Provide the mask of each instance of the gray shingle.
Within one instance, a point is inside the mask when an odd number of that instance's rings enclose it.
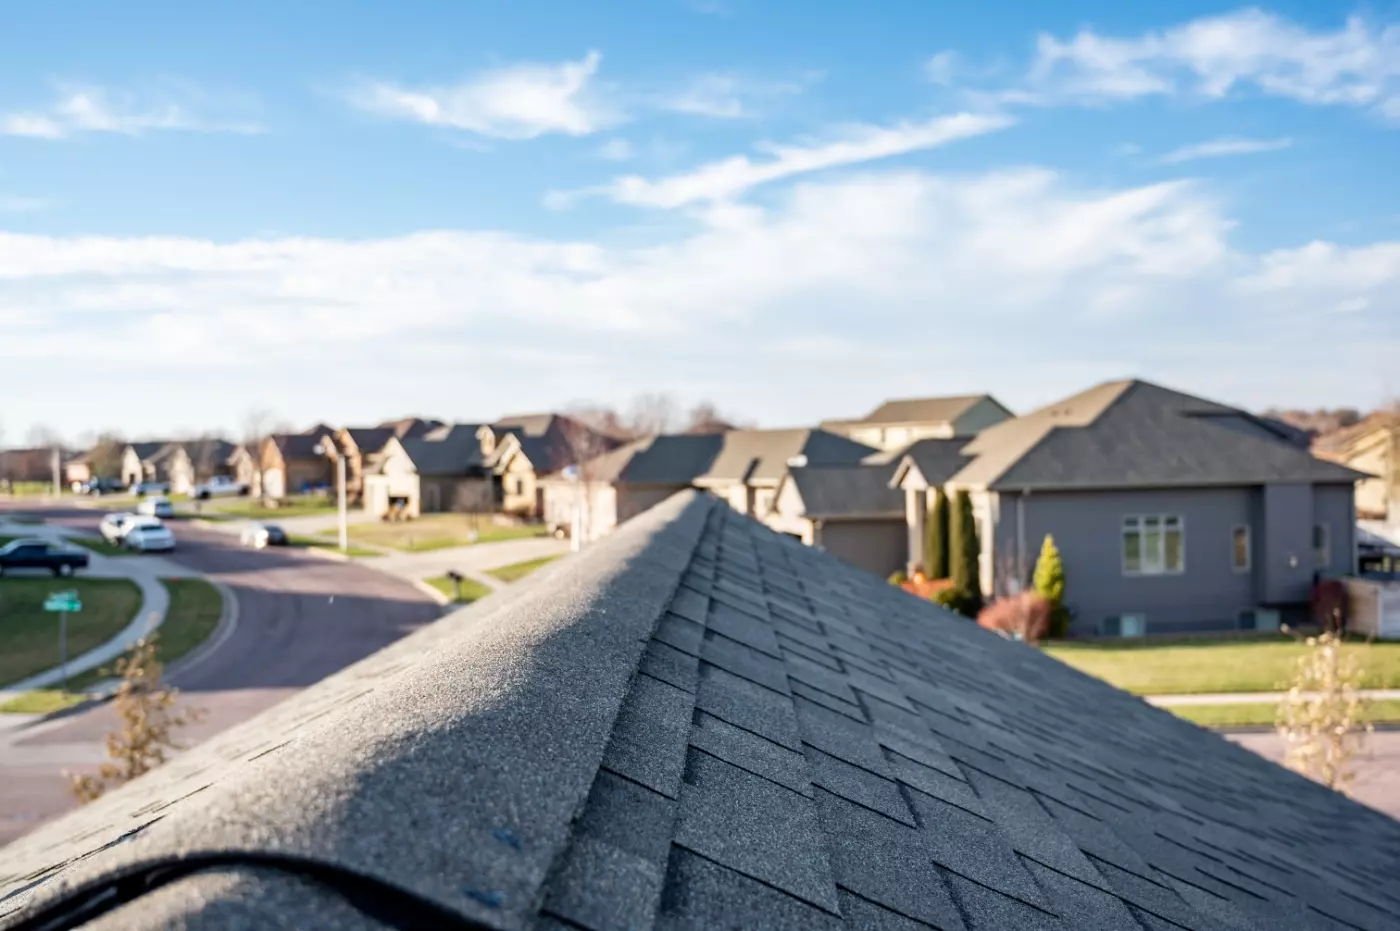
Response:
[[[649,643],[641,663],[640,672],[688,692],[694,693],[698,685],[699,671],[699,661],[697,657],[679,650],[661,641],[654,639]]]
[[[685,653],[698,656],[704,631],[703,625],[670,612],[662,618],[654,635],[655,639]]]
[[[836,931],[847,926],[835,916],[774,888],[676,846],[671,858],[662,905],[655,924],[656,931],[713,931],[720,928],[743,927],[744,916],[761,916],[761,927],[768,931]]]
[[[688,755],[675,842],[719,864],[766,883],[828,911],[837,910],[836,893],[829,864],[822,850],[823,841],[812,799],[740,769],[695,748]]]
[[[691,738],[691,745],[734,765],[805,795],[811,796],[811,786],[804,759],[802,755],[749,731],[728,724],[718,718],[703,712],[697,712]]]
[[[647,675],[638,675],[619,715],[603,760],[603,766],[672,798],[676,797],[681,777],[695,699],[693,695]]]
[[[700,685],[696,698],[696,707],[738,727],[744,728],[794,750],[800,749],[801,741],[791,700],[771,690],[734,675],[716,666],[702,663]]]
[[[1078,931],[1077,926],[1067,925],[1054,915],[993,889],[975,883],[957,874],[949,874],[946,878],[949,887],[955,896],[969,931],[1001,931],[1012,927],[1021,931]]]
[[[784,696],[790,694],[787,675],[782,662],[728,637],[717,635],[714,630],[708,630],[702,646],[701,656],[703,660],[728,672],[770,689]]]
[[[818,788],[816,799],[828,840],[837,884],[902,915],[924,921],[940,929],[960,929],[962,924],[955,904],[938,872],[929,858],[922,833]]]
[[[902,797],[897,783],[825,753],[809,745],[805,752],[811,768],[812,783],[847,800],[864,806],[911,827],[917,827],[912,813]]]

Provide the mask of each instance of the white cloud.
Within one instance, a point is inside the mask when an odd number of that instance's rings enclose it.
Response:
[[[1278,151],[1289,148],[1294,144],[1292,138],[1258,139],[1235,137],[1222,137],[1216,139],[1180,147],[1159,157],[1157,161],[1162,164],[1176,164],[1201,159]]]
[[[353,89],[348,97],[355,106],[383,116],[473,132],[480,135],[508,139],[530,139],[546,134],[589,135],[621,120],[620,112],[591,85],[601,62],[601,53],[590,50],[582,60],[548,64],[523,63],[479,73],[456,85],[410,88],[387,82],[372,82]]]
[[[924,390],[993,390],[1017,406],[1045,401],[1108,375],[1143,374],[1232,400],[1262,404],[1298,398],[1298,367],[1334,364],[1356,372],[1400,348],[1400,242],[1353,248],[1324,242],[1258,255],[1230,247],[1230,221],[1203,189],[1184,182],[1107,190],[1082,190],[1050,170],[1028,169],[967,176],[895,171],[798,184],[772,207],[726,204],[695,212],[682,229],[646,246],[548,240],[473,231],[440,231],[374,240],[276,238],[221,242],[184,238],[56,237],[0,233],[0,367],[22,379],[58,364],[96,382],[134,352],[161,362],[135,372],[124,366],[121,393],[74,390],[71,414],[17,411],[12,416],[91,426],[142,415],[234,423],[275,371],[279,412],[300,419],[364,417],[363,404],[471,417],[501,409],[566,403],[585,385],[618,401],[655,385],[701,385],[723,407],[776,424],[839,415],[909,389],[910,372],[927,372],[928,334],[937,334],[941,362]],[[840,372],[771,350],[782,345],[849,347]],[[521,380],[515,358],[526,352],[554,360]],[[377,376],[372,400],[361,389],[369,366]],[[172,390],[196,376],[201,392]]]
[[[681,89],[657,99],[656,105],[660,110],[719,119],[739,119],[756,117],[764,107],[776,99],[801,93],[816,76],[807,74],[799,79],[784,81],[767,81],[753,79],[730,73],[708,73],[695,76]]]
[[[698,202],[731,199],[758,185],[824,169],[867,162],[937,147],[954,141],[992,132],[1010,125],[1012,121],[1004,116],[963,113],[919,122],[905,122],[889,126],[863,125],[847,128],[837,139],[808,145],[766,145],[761,149],[769,158],[759,162],[742,155],[708,163],[688,173],[652,180],[633,175],[619,178],[604,190],[618,202],[641,206],[671,208]]]
[[[928,59],[924,66],[925,77],[932,83],[945,86],[952,85],[954,78],[954,74],[958,64],[958,54],[948,49],[935,54]]]
[[[619,137],[608,140],[598,150],[598,154],[601,158],[611,161],[626,161],[635,157],[635,149],[627,139]]]
[[[137,136],[150,131],[182,131],[216,133],[258,133],[263,130],[256,122],[212,118],[197,111],[206,108],[229,109],[229,101],[220,101],[187,85],[163,86],[141,93],[90,86],[63,88],[50,106],[42,110],[19,111],[0,115],[0,134],[54,140],[84,133],[109,133]],[[233,100],[234,109],[246,108],[246,104]]]
[[[48,201],[40,198],[5,195],[0,193],[0,213],[28,213],[42,211],[49,207]]]
[[[1191,94],[1218,99],[1245,87],[1311,104],[1374,107],[1393,116],[1400,104],[1400,25],[1373,26],[1360,17],[1350,17],[1340,29],[1316,31],[1254,8],[1200,18],[1168,30],[1129,38],[1109,37],[1086,28],[1067,41],[1040,35],[1027,101],[1112,101],[1152,95]]]

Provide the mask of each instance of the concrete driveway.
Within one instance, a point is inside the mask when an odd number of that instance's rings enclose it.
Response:
[[[536,537],[485,543],[418,553],[394,553],[358,560],[368,566],[409,580],[419,580],[441,576],[450,571],[457,571],[472,578],[479,576],[488,570],[530,560],[567,553],[570,543],[547,537]],[[502,584],[487,577],[485,581],[493,587]]]

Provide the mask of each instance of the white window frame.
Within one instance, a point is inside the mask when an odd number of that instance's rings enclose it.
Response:
[[[1155,513],[1125,515],[1120,523],[1119,538],[1120,566],[1123,576],[1130,577],[1177,576],[1186,572],[1186,522],[1183,516],[1176,514]],[[1156,519],[1162,539],[1160,568],[1147,567],[1145,549],[1146,521]],[[1168,520],[1176,522],[1175,527],[1180,533],[1180,566],[1170,569],[1166,563],[1167,548],[1166,543],[1167,524]],[[1138,535],[1138,558],[1139,566],[1136,570],[1128,568],[1125,540],[1131,527]]]
[[[1230,557],[1232,570],[1237,573],[1244,573],[1252,571],[1252,532],[1250,526],[1245,523],[1231,527],[1230,546]],[[1235,539],[1237,534],[1243,530],[1245,546],[1244,553],[1245,559],[1243,565],[1239,565],[1236,561]]]
[[[1332,563],[1330,525],[1326,522],[1313,524],[1313,557],[1315,568],[1321,570],[1331,569]],[[1321,545],[1319,546],[1319,535],[1321,540]]]

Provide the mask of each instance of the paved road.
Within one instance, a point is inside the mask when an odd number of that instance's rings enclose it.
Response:
[[[439,606],[409,582],[350,563],[341,563],[296,551],[240,549],[226,534],[180,525],[176,530],[180,547],[170,560],[218,579],[234,590],[240,606],[237,630],[213,655],[171,680],[184,692],[187,704],[206,710],[206,717],[184,733],[185,742],[194,743],[250,717],[295,692],[377,650],[441,615]],[[102,706],[21,735],[0,734],[0,845],[70,807],[60,770],[80,770],[94,761],[91,751],[111,729],[114,719],[110,706]],[[98,513],[68,509],[47,511],[53,521],[95,531]]]

